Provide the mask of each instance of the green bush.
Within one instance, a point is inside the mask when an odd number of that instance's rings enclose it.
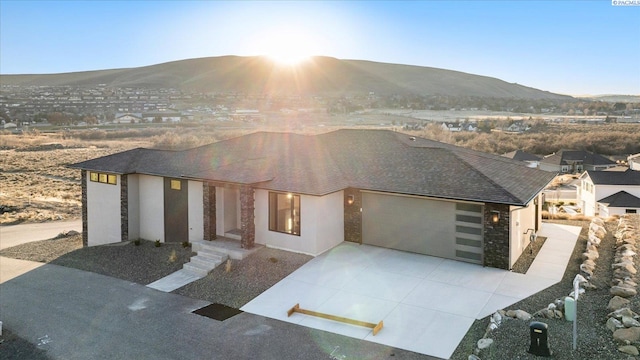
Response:
[[[160,240],[156,240],[155,243],[155,247],[161,247],[161,243]]]

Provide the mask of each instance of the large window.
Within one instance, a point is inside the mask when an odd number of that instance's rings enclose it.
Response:
[[[269,192],[269,230],[296,235],[300,235],[300,195],[296,195],[289,193],[277,193]]]
[[[94,172],[90,172],[90,181],[95,182],[105,183],[107,184],[116,185],[117,183],[117,177],[115,174],[111,174]]]

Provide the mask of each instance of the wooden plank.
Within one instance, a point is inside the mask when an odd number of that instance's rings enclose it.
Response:
[[[291,316],[295,312],[336,321],[369,328],[373,329],[373,333],[374,337],[383,327],[383,322],[381,321],[377,324],[351,319],[344,317],[333,315],[328,314],[300,308],[299,304],[297,304],[287,311],[288,316]]]

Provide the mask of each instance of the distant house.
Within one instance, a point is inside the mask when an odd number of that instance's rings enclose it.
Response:
[[[628,169],[626,172],[610,171],[586,171],[580,178],[581,182],[577,192],[578,203],[585,215],[592,216],[596,215],[605,216],[628,213],[637,213],[640,208],[640,172]]]
[[[516,122],[512,124],[505,129],[506,132],[520,133],[525,131],[529,129],[529,127],[523,123],[521,122]]]
[[[639,154],[635,154],[628,157],[627,160],[628,164],[630,169],[636,171],[640,171],[640,152]]]
[[[441,127],[445,130],[453,132],[458,132],[462,131],[462,127],[460,123],[449,123],[446,122],[442,123]]]
[[[584,150],[565,150],[563,149],[554,154],[548,155],[541,159],[539,164],[539,168],[546,171],[564,173],[580,173],[587,170],[595,171],[602,170],[616,166],[616,162],[601,155]]]
[[[168,111],[156,111],[154,112],[141,113],[141,117],[147,122],[152,122],[157,121],[158,118],[162,122],[181,122],[182,114],[178,112]]]
[[[536,232],[541,224],[542,200],[541,191],[554,178],[554,174],[526,167],[523,163],[498,156],[390,131],[372,130],[339,130],[319,135],[259,132],[182,151],[168,151],[139,148],[71,165],[81,170],[83,210],[83,241],[85,245],[108,244],[140,238],[168,242],[178,242],[238,236],[238,247],[250,248],[257,244],[317,256],[345,241],[396,249],[509,270],[530,242],[529,232]]]
[[[119,114],[116,114],[113,123],[123,124],[138,123],[142,122],[143,120],[140,113],[135,114],[131,113],[123,113]]]
[[[541,158],[539,156],[525,152],[521,150],[516,150],[511,152],[503,154],[502,156],[518,161],[522,161],[526,163],[528,167],[534,168],[538,168]]]

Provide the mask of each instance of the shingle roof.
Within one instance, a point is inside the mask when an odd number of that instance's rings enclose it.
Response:
[[[122,173],[142,173],[156,175],[248,184],[264,189],[322,195],[351,187],[369,190],[454,199],[522,205],[527,203],[552,180],[555,174],[527,167],[524,163],[500,156],[488,154],[430,140],[411,137],[405,134],[381,130],[355,130],[345,129],[319,135],[259,132],[183,151],[168,151],[136,149],[72,165],[72,167],[89,170]]]
[[[521,150],[516,150],[511,152],[503,154],[502,156],[515,160],[520,161],[539,161],[542,159],[541,158],[533,154],[528,153]]]
[[[587,175],[591,178],[592,182],[597,185],[640,185],[640,171],[636,171],[629,169],[623,172],[611,171],[587,171]]]
[[[609,207],[621,207],[640,208],[640,198],[637,197],[625,191],[621,191],[616,193],[602,199],[597,202],[605,204]]]
[[[601,155],[584,150],[564,150],[564,149],[545,157],[541,161],[541,163],[560,165],[567,165],[571,163],[580,162],[587,165],[615,165],[615,162]]]

